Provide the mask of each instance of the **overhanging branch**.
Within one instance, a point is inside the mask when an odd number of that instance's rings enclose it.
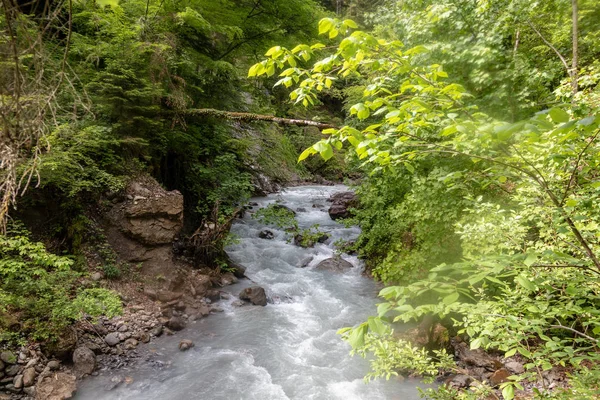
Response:
[[[295,119],[282,118],[269,115],[256,114],[252,113],[234,112],[212,109],[188,109],[182,113],[187,116],[209,116],[232,120],[247,122],[262,121],[271,122],[283,125],[308,126],[314,126],[321,130],[326,129],[339,129],[335,126],[330,124],[309,120]]]

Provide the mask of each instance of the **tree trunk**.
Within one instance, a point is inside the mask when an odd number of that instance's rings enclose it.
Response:
[[[259,121],[274,122],[283,125],[308,126],[314,126],[321,130],[326,129],[336,129],[337,127],[333,125],[310,120],[306,120],[282,118],[269,115],[265,115],[249,113],[236,112],[232,112],[213,109],[190,109],[183,112],[187,116],[212,116],[232,120],[242,121],[246,122]]]
[[[572,86],[573,96],[578,92],[578,0],[572,0],[572,51],[573,51],[571,72]]]

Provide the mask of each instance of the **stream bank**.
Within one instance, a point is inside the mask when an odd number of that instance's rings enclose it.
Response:
[[[342,186],[306,186],[290,188],[282,193],[252,200],[257,205],[233,225],[232,231],[239,239],[227,249],[231,258],[244,266],[248,277],[223,290],[224,295],[218,306],[224,311],[205,319],[191,321],[185,331],[175,336],[162,336],[140,349],[140,360],[117,371],[100,371],[100,376],[84,380],[75,399],[177,399],[194,397],[216,399],[242,398],[247,399],[418,399],[417,380],[374,382],[366,386],[362,379],[369,367],[366,360],[349,356],[349,346],[335,333],[339,328],[359,323],[372,313],[376,302],[377,284],[362,274],[362,265],[355,256],[341,255],[351,266],[338,273],[317,268],[320,262],[335,256],[335,241],[355,239],[359,232],[356,227],[347,228],[333,221],[327,213],[327,200],[333,193],[345,190]],[[289,242],[285,231],[268,227],[274,236],[270,239],[258,237],[265,227],[251,216],[253,210],[276,202],[295,210],[300,228],[306,228],[316,223],[330,234],[330,238],[312,248],[301,248]],[[265,288],[269,303],[264,307],[242,303],[236,298],[244,289],[257,285]],[[190,340],[196,345],[183,353],[178,347],[182,339]]]

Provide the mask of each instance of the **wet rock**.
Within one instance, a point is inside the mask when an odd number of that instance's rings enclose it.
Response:
[[[181,351],[185,351],[195,346],[195,345],[191,340],[183,339],[185,340],[181,340],[179,344],[179,350]]]
[[[1,359],[0,361],[0,373],[4,370],[5,366],[5,364]],[[0,376],[1,378],[1,374]]]
[[[5,363],[8,364],[14,364],[17,362],[17,358],[15,354],[13,352],[9,351],[4,351],[0,353],[0,360]]]
[[[246,276],[245,277],[246,268],[240,264],[234,262],[229,260],[228,265],[235,277],[239,279],[245,278]]]
[[[245,289],[240,292],[239,297],[242,300],[250,302],[255,305],[266,306],[267,304],[267,299],[265,291],[262,287],[257,286],[253,286]]]
[[[493,373],[489,378],[490,383],[494,386],[496,386],[500,384],[508,381],[508,377],[512,375],[506,368],[501,368]]]
[[[336,272],[341,272],[348,269],[352,268],[353,266],[351,263],[345,260],[338,256],[326,259],[320,262],[315,268],[319,270],[322,270]]]
[[[220,280],[221,286],[228,286],[230,285],[238,282],[238,280],[232,272],[228,272],[223,274],[222,273]]]
[[[343,218],[347,218],[352,216],[349,209],[357,206],[357,197],[355,193],[350,191],[333,194],[327,201],[333,202],[328,211],[331,219],[335,220]]]
[[[236,300],[231,303],[232,306],[237,307],[241,307],[245,305],[247,303],[241,300]]]
[[[25,369],[23,373],[23,383],[24,387],[29,387],[34,385],[37,374],[34,368],[30,366],[30,368]]]
[[[298,266],[298,267],[303,268],[305,268],[313,261],[314,257],[315,256],[310,256],[303,259]]]
[[[153,328],[150,332],[150,335],[156,337],[158,337],[162,335],[163,333],[163,326],[161,325],[157,325],[157,326]]]
[[[300,207],[295,210],[298,212],[307,212],[306,208],[302,207]]]
[[[127,350],[132,350],[136,348],[138,344],[138,342],[136,339],[130,338],[124,341],[124,348]]]
[[[208,298],[211,302],[215,302],[220,300],[221,299],[220,295],[220,291],[215,289],[211,289],[206,292],[206,298]]]
[[[76,348],[73,354],[72,358],[74,367],[74,371],[77,376],[82,376],[90,374],[93,372],[96,366],[96,357],[94,352],[90,349],[84,346],[79,346],[81,347]]]
[[[186,324],[185,323],[184,319],[182,317],[174,316],[169,319],[169,320],[166,324],[166,326],[170,329],[174,331],[179,331],[184,329]]]
[[[117,332],[111,332],[105,336],[104,340],[108,345],[112,347],[117,345],[121,341]]]
[[[272,231],[268,230],[264,230],[259,233],[259,238],[264,239],[271,240],[274,238],[274,234]]]
[[[505,368],[509,371],[515,374],[521,374],[525,372],[523,364],[519,362],[515,361],[510,361],[505,364]]]
[[[64,400],[72,398],[76,390],[76,380],[75,376],[65,373],[58,372],[50,375],[45,376],[39,379],[36,385],[36,400]]]

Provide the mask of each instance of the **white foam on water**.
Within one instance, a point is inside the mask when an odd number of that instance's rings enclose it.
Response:
[[[326,212],[319,210],[328,208],[327,198],[334,192],[346,190],[344,186],[328,187],[309,186],[287,189],[284,193],[253,200],[259,204],[252,211],[277,201],[295,210],[302,207],[307,211],[297,211],[298,225],[304,228],[317,223],[332,236],[326,243],[307,249],[288,243],[288,236],[283,230],[264,226],[249,214],[235,222],[232,231],[240,240],[228,247],[229,257],[245,266],[249,280],[241,280],[238,284],[222,289],[232,294],[230,299],[218,304],[225,312],[189,324],[187,329],[175,336],[158,338],[150,346],[161,350],[155,357],[166,365],[158,368],[149,363],[142,362],[133,369],[117,372],[121,376],[132,376],[134,380],[131,385],[122,385],[110,391],[104,390],[111,377],[106,374],[84,381],[76,400],[173,400],[178,399],[227,400],[338,400],[420,399],[415,382],[379,381],[365,385],[362,378],[369,370],[368,360],[349,356],[350,347],[336,333],[339,328],[359,324],[376,312],[377,284],[362,275],[363,264],[356,256],[341,255],[355,267],[341,273],[317,270],[316,264],[335,255],[334,242],[339,239],[355,239],[359,233],[358,228],[347,228],[331,220]],[[263,286],[272,300],[266,307],[250,306],[236,307],[232,305],[241,289],[253,285]],[[197,346],[183,353],[176,346],[184,338],[193,340]],[[258,238],[264,228],[275,233],[272,240]],[[310,256],[312,260],[306,268],[299,268]]]

